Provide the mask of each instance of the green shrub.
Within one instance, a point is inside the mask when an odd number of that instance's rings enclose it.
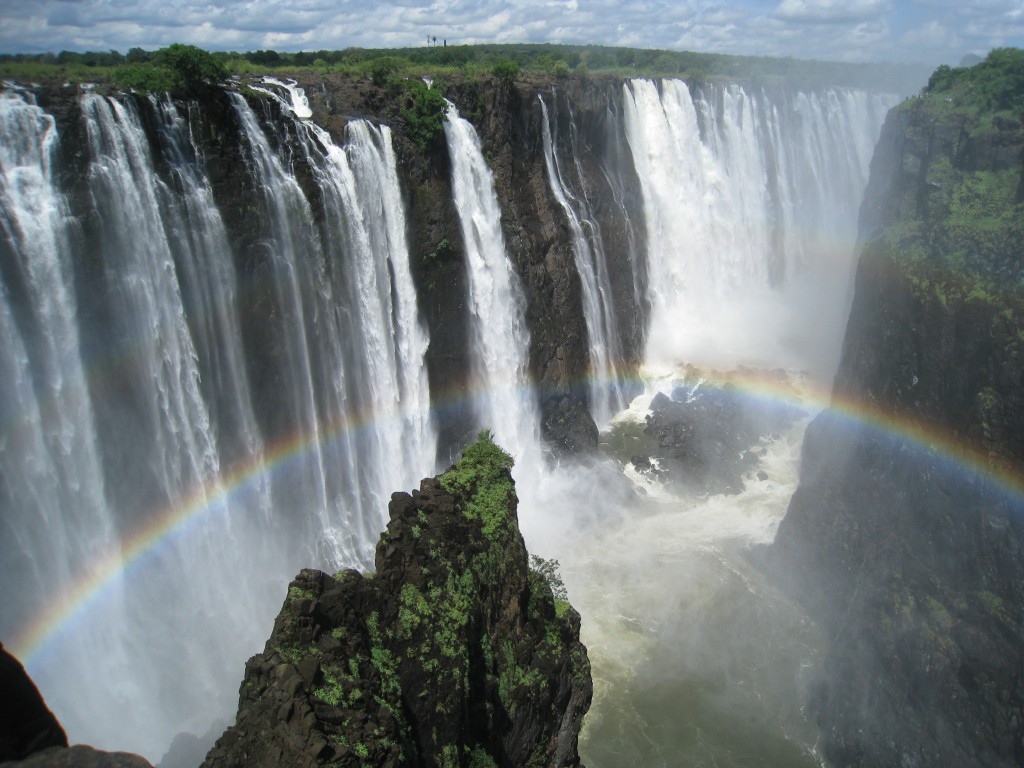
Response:
[[[520,71],[519,64],[512,60],[507,59],[503,59],[496,62],[492,68],[492,74],[503,82],[510,83],[517,77]]]
[[[178,89],[186,94],[195,94],[219,84],[228,74],[223,64],[206,51],[194,46],[175,43],[166,48],[157,51],[152,60],[158,65],[164,66],[176,73]]]
[[[428,88],[425,83],[417,79],[406,80],[405,93],[401,115],[407,136],[424,152],[435,139],[443,135],[444,119],[447,107],[444,97],[438,88]]]
[[[181,95],[194,96],[217,86],[229,75],[226,67],[211,54],[197,47],[175,43],[150,55],[140,49],[131,49],[127,64],[117,67],[113,74],[114,82],[121,87],[155,93],[170,92]]]
[[[402,71],[405,66],[405,62],[395,57],[388,56],[378,58],[371,62],[369,70],[371,78],[374,84],[382,86],[390,83],[398,73]]]
[[[164,67],[147,64],[129,64],[116,68],[113,73],[113,80],[119,87],[143,92],[162,93],[176,90],[177,80],[174,72]]]

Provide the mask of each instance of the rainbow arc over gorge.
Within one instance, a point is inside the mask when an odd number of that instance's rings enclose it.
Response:
[[[209,517],[224,509],[232,496],[295,461],[314,448],[316,440],[325,445],[354,430],[374,429],[382,420],[396,417],[397,413],[376,413],[345,417],[319,430],[317,439],[297,433],[267,448],[261,457],[233,467],[214,484],[197,488],[173,505],[158,511],[119,540],[118,545],[98,555],[91,564],[64,593],[45,606],[10,642],[11,651],[29,667],[42,662],[46,649],[73,626],[120,576],[143,567],[166,541],[187,536]],[[925,425],[901,415],[851,398],[837,397],[823,388],[794,387],[790,380],[755,369],[742,369],[721,375],[711,374],[703,377],[705,387],[730,387],[752,401],[796,406],[810,413],[828,410],[848,421],[852,427],[865,427],[886,436],[903,439],[941,459],[950,472],[966,473],[986,480],[1011,501],[1014,508],[1024,513],[1024,473],[1018,468],[995,466],[990,458],[935,425]],[[463,408],[475,392],[435,405],[435,410]]]

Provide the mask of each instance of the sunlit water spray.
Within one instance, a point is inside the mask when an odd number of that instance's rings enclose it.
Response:
[[[831,381],[849,308],[858,212],[873,146],[894,97],[855,91],[793,92],[748,91],[738,86],[711,87],[693,94],[682,81],[633,80],[624,85],[624,117],[626,133],[640,182],[647,224],[651,311],[645,364],[665,370],[683,362],[724,367],[736,364],[816,370],[822,382]]]
[[[152,580],[133,579],[138,593],[126,600],[120,575],[109,580],[107,609],[89,612],[109,632],[90,635],[94,699],[85,708],[75,686],[51,700],[62,713],[83,710],[71,731],[110,747],[140,749],[154,758],[177,730],[203,731],[218,713],[231,711],[242,662],[263,643],[283,585],[299,566],[367,562],[386,511],[386,494],[431,473],[433,435],[422,417],[424,344],[400,259],[408,257],[389,131],[354,121],[342,147],[307,122],[289,128],[331,210],[318,215],[244,98],[232,98],[264,231],[251,265],[266,280],[267,336],[284,344],[272,402],[257,404],[279,424],[275,434],[255,434],[237,356],[214,353],[239,333],[230,316],[236,285],[220,286],[215,269],[230,249],[217,216],[203,223],[209,190],[183,166],[171,185],[157,172],[132,111],[93,96],[82,101],[94,137],[92,186],[103,205],[141,197],[129,211],[110,211],[102,236],[134,245],[108,252],[125,263],[116,275],[155,273],[126,286],[118,316],[137,331],[155,329],[168,341],[127,350],[155,384],[152,436],[133,453],[153,452],[168,518],[196,516],[198,533],[149,550],[182,579],[156,591],[196,610],[188,627],[203,660],[181,653],[177,635],[165,631],[183,612],[153,614]],[[492,180],[472,127],[452,111],[445,123],[470,274],[475,371],[478,417],[515,456],[522,526],[532,552],[559,559],[594,662],[596,698],[582,741],[589,765],[800,764],[814,744],[799,711],[804,666],[814,664],[815,631],[761,580],[746,553],[772,538],[795,483],[803,419],[765,445],[760,465],[768,479],[751,474],[741,494],[683,498],[631,470],[630,455],[609,448],[638,425],[622,414],[605,435],[609,455],[588,465],[543,466],[537,412],[526,373],[528,338],[517,280],[505,250]],[[829,251],[804,250],[782,211],[811,211],[841,175],[828,165],[836,148],[790,132],[783,111],[799,126],[857,124],[840,151],[871,146],[875,128],[835,101],[755,99],[734,89],[687,105],[681,84],[654,89],[635,81],[625,86],[627,133],[644,190],[653,291],[647,391],[634,407],[642,413],[656,389],[668,389],[683,361],[797,367],[820,359],[798,332],[820,320],[799,285]],[[0,288],[3,380],[25,417],[23,437],[41,474],[9,508],[62,510],[62,499],[41,498],[61,471],[82,473],[82,515],[89,533],[116,546],[128,526],[105,499],[132,490],[90,456],[95,405],[85,394],[73,331],[74,308],[59,239],[39,254],[39,324],[15,314],[6,281]],[[58,234],[70,228],[47,167],[53,122],[23,100],[4,104],[9,129],[30,151],[6,177],[22,179],[7,222],[38,207]],[[26,329],[55,336],[46,352],[77,411],[63,425],[45,412],[49,393],[32,389]],[[201,160],[170,107],[162,108],[164,141],[180,142],[185,166]],[[299,119],[308,107],[295,84],[266,81],[267,89]],[[63,544],[44,530],[41,555],[26,544],[17,557],[60,560]],[[39,662],[45,692],[60,691],[70,667]],[[402,456],[409,474],[399,478],[387,468],[354,461],[356,456]],[[808,147],[825,169],[806,177],[786,175]],[[409,423],[378,425],[375,409],[408,411],[421,414]],[[80,441],[79,468],[61,464],[61,435]],[[246,633],[224,632],[224,605],[234,605]],[[406,457],[393,440],[414,432],[423,450]],[[669,140],[687,108],[695,114],[685,141]],[[253,555],[290,536],[297,551]],[[362,262],[335,270],[335,246]],[[0,451],[5,470],[18,471],[23,454]],[[694,172],[672,180],[660,172],[675,163]],[[210,686],[196,703],[195,663]],[[79,624],[69,636],[81,648],[90,631]],[[160,291],[150,301],[132,301],[132,290]],[[251,493],[237,516],[233,488]],[[212,260],[215,270],[201,276],[186,269]],[[205,388],[210,383],[228,402],[215,403]],[[134,634],[130,621],[145,621],[149,634]],[[122,681],[112,704],[105,682]],[[172,232],[203,235],[171,244]],[[191,300],[208,302],[201,312],[182,308]],[[347,406],[356,401],[367,411],[353,418]],[[768,115],[744,134],[752,114]],[[199,561],[223,564],[214,576]],[[274,501],[274,516],[266,515],[266,492]],[[345,325],[356,317],[377,329]],[[272,487],[245,481],[263,474]],[[765,102],[758,110],[728,106]],[[210,639],[192,628],[212,626]],[[11,591],[40,594],[33,585]]]
[[[645,391],[601,433],[606,463],[546,469],[536,481],[519,486],[524,534],[531,551],[560,560],[571,600],[584,617],[583,634],[593,665],[596,696],[582,735],[581,754],[590,766],[794,766],[819,764],[816,730],[801,710],[822,643],[815,626],[765,579],[757,565],[757,549],[771,543],[797,485],[802,438],[812,410],[821,407],[814,388],[829,382],[836,364],[851,293],[857,214],[873,145],[892,98],[849,92],[764,94],[731,86],[692,96],[684,83],[638,81],[624,85],[624,124],[644,198],[651,310],[644,370]],[[680,369],[685,364],[728,371],[788,369],[789,404],[814,403],[785,428],[756,440],[757,464],[744,474],[739,494],[692,494],[637,470],[633,462],[652,397],[685,384],[687,398],[721,385],[712,379],[700,390]],[[759,399],[749,398],[747,416],[758,416]]]

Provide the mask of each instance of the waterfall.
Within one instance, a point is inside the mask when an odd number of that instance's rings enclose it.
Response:
[[[518,278],[508,257],[500,223],[500,210],[495,191],[493,177],[482,153],[478,136],[470,123],[459,116],[457,109],[449,103],[444,128],[452,164],[452,187],[465,247],[469,289],[473,403],[481,426],[492,430],[497,442],[511,452],[516,459],[534,454],[539,443],[539,418],[533,392],[529,386],[528,361],[529,337],[524,317],[525,301]]]
[[[75,293],[72,279],[70,217],[64,198],[55,187],[53,164],[58,139],[53,118],[21,94],[6,92],[0,98],[0,228],[0,428],[0,542],[0,581],[6,585],[2,631],[5,641],[21,623],[28,620],[40,595],[59,594],[94,553],[112,539],[115,522],[107,502],[91,399],[80,351]]]
[[[9,593],[0,618],[0,637],[31,654],[24,661],[73,740],[146,753],[153,761],[180,730],[201,733],[234,713],[243,660],[261,648],[287,582],[299,567],[368,566],[393,492],[433,473],[436,450],[424,359],[429,339],[420,322],[410,271],[405,218],[389,130],[360,121],[349,124],[342,147],[311,123],[285,120],[287,146],[273,147],[244,98],[233,97],[249,182],[237,193],[248,231],[233,234],[221,216],[193,127],[202,118],[167,100],[110,99],[89,93],[80,98],[85,149],[73,206],[60,187],[55,120],[24,95],[7,91],[0,100],[0,226],[0,384],[2,427],[0,434],[0,574]],[[287,159],[304,154],[319,194],[308,199]]]
[[[818,368],[826,381],[831,376],[848,307],[859,201],[866,183],[870,152],[892,97],[849,91],[764,93],[733,85],[708,87],[694,95],[682,81],[633,80],[624,84],[624,117],[627,136],[641,184],[648,234],[650,321],[645,359],[650,367],[671,367],[683,361],[724,365],[746,364]]]
[[[64,606],[63,619],[26,663],[73,739],[156,757],[178,731],[200,732],[233,712],[244,659],[261,648],[289,578],[301,567],[368,567],[391,493],[435,471],[436,442],[425,363],[429,340],[417,304],[396,150],[388,127],[354,118],[332,136],[309,120],[309,103],[298,84],[267,79],[261,115],[240,94],[229,94],[214,126],[193,108],[169,100],[80,96],[80,135],[58,136],[54,119],[24,94],[7,92],[0,99],[0,572],[6,591],[0,622],[3,642],[46,620],[40,607]],[[617,158],[593,165],[573,133],[559,133],[558,103],[542,100],[544,160],[550,187],[570,226],[591,350],[594,415],[603,425],[622,404],[620,360],[635,353],[615,325],[624,305],[651,306],[646,358],[652,367],[709,357],[727,362],[814,363],[819,352],[804,336],[827,337],[845,305],[858,200],[887,100],[850,91],[766,92],[717,85],[693,94],[680,82],[629,81],[607,112]],[[617,588],[583,569],[614,548],[624,559],[652,548],[618,546],[636,526],[631,485],[609,481],[610,465],[546,467],[539,462],[539,413],[529,378],[525,296],[503,234],[495,184],[474,129],[450,106],[444,126],[466,261],[468,299],[463,310],[469,328],[470,390],[476,421],[516,456],[524,529],[546,556],[565,557],[565,541],[595,545],[568,568],[567,581],[595,586],[589,602],[596,616]],[[632,639],[640,596],[618,598],[611,631]],[[599,234],[595,221],[630,209],[642,197],[645,219]],[[646,526],[654,542],[672,524],[658,499],[648,499],[643,515],[666,524]],[[588,198],[595,167],[606,176],[612,200]],[[647,565],[691,560],[667,548]],[[204,158],[201,147],[218,147],[224,156]],[[786,445],[787,468],[799,451]],[[223,134],[199,140],[213,126]]]
[[[405,234],[406,225],[389,129],[357,120],[347,125],[345,147],[338,147],[324,130],[303,120],[292,124],[322,198],[319,220],[297,179],[270,145],[253,112],[241,95],[232,94],[268,215],[268,241],[259,245],[276,291],[272,299],[281,321],[283,367],[290,371],[283,404],[310,450],[277,506],[317,513],[318,524],[305,530],[308,540],[318,540],[317,560],[330,565],[372,563],[374,543],[386,520],[388,498],[395,489],[409,486],[433,471],[437,440],[430,419],[425,358],[428,337],[419,320]]]
[[[341,337],[325,274],[326,267],[311,208],[299,184],[271,147],[248,103],[239,94],[229,94],[240,120],[251,163],[250,171],[256,181],[266,217],[266,239],[257,244],[260,260],[255,267],[269,287],[267,305],[278,320],[266,331],[275,337],[283,376],[275,383],[275,403],[287,417],[273,428],[275,440],[296,442],[306,447],[286,477],[275,488],[275,506],[315,517],[318,522],[306,531],[315,537],[333,529],[332,504],[340,508],[347,490],[334,481],[338,474],[327,469],[324,452],[328,447],[321,432],[325,427],[339,430],[344,438],[346,425],[333,422],[344,417],[344,377]],[[334,535],[320,543],[328,548],[327,558],[340,558]],[[341,463],[351,473],[350,459],[343,458]],[[351,547],[358,547],[358,537],[351,539]],[[317,391],[318,378],[324,385]],[[355,556],[351,548],[346,554]]]
[[[549,184],[570,225],[575,263],[581,282],[583,311],[587,330],[590,359],[589,393],[591,413],[600,428],[627,404],[619,368],[623,359],[605,251],[600,231],[584,191],[582,181],[584,176],[580,161],[573,116],[568,117],[571,130],[571,166],[582,191],[574,193],[553,141],[551,121],[544,99],[539,95],[543,118],[542,125],[544,157]]]
[[[349,346],[346,364],[349,412],[379,416],[356,451],[369,476],[366,486],[367,506],[357,517],[369,521],[386,510],[391,491],[432,472],[437,439],[430,417],[429,387],[424,361],[429,337],[418,315],[415,290],[410,269],[406,225],[390,129],[357,119],[345,127],[345,147],[337,147],[328,133],[312,123],[302,123],[303,146],[325,200],[324,241],[335,287],[345,291],[344,306],[360,308],[341,314],[342,338],[363,340],[361,344]],[[374,531],[367,531],[372,542]]]
[[[162,153],[170,169],[170,180],[174,193],[166,196],[166,213],[170,247],[174,250],[184,311],[189,320],[196,351],[204,404],[208,407],[213,425],[220,438],[220,456],[230,462],[250,462],[263,455],[264,449],[255,414],[242,350],[239,341],[242,337],[238,313],[238,288],[228,236],[205,175],[204,161],[195,144],[190,121],[181,115],[170,99],[149,99],[159,119]],[[261,482],[252,501],[263,514],[269,514],[270,501],[265,482]]]

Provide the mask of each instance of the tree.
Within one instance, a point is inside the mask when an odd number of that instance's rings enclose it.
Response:
[[[150,54],[142,48],[134,47],[128,50],[126,58],[126,61],[131,64],[145,63],[150,60]]]
[[[518,63],[512,60],[507,59],[503,59],[494,64],[491,72],[494,76],[507,83],[511,83],[519,73],[520,69]]]
[[[223,64],[206,51],[194,46],[176,43],[156,52],[153,57],[153,63],[169,70],[174,74],[176,90],[187,95],[195,95],[215,86],[227,77],[227,71]]]

